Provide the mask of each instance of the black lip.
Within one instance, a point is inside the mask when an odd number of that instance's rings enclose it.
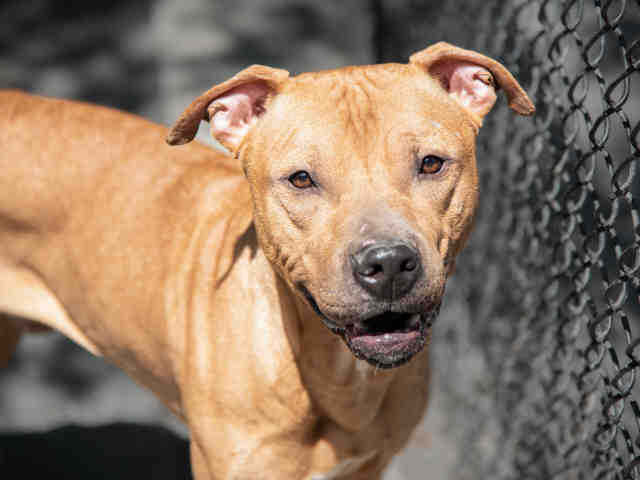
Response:
[[[314,311],[321,319],[323,322],[334,334],[343,335],[346,329],[336,324],[323,314],[319,308],[313,296],[304,285],[300,284],[298,287],[303,295]]]
[[[382,369],[391,369],[402,365],[406,363],[422,350],[426,344],[427,334],[431,328],[439,310],[439,305],[433,308],[428,312],[420,314],[420,318],[418,330],[419,334],[418,339],[406,348],[388,355],[382,354],[377,354],[357,348],[352,341],[353,337],[348,332],[348,326],[339,326],[323,314],[313,296],[304,285],[297,285],[301,292],[311,307],[316,313],[331,332],[340,336],[356,358],[366,361],[374,367]],[[362,322],[373,321],[386,315],[401,316],[412,316],[416,313],[402,312],[386,312],[364,320]],[[373,331],[374,335],[378,329],[374,327]]]

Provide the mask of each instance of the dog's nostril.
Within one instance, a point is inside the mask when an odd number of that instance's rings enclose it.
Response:
[[[387,299],[398,298],[408,292],[413,286],[421,274],[419,255],[417,251],[404,244],[388,246],[388,245],[373,244],[362,249],[351,257],[354,275],[357,282],[367,291],[375,297]]]
[[[383,271],[383,266],[379,264],[373,264],[375,265],[370,265],[359,272],[358,271],[359,274],[367,277],[371,277]]]
[[[415,269],[417,265],[415,259],[411,258],[406,260],[405,260],[401,266],[401,270],[409,272],[414,270]]]

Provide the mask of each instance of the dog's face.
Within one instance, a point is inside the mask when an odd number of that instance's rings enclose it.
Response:
[[[532,111],[525,94],[501,65],[499,72],[489,70],[482,56],[440,44],[413,56],[411,63],[354,67],[287,78],[285,71],[273,70],[278,80],[258,76],[229,86],[205,104],[214,135],[238,154],[251,187],[254,204],[254,221],[262,249],[286,282],[301,295],[334,333],[341,335],[353,354],[383,369],[403,364],[420,351],[439,308],[448,273],[469,232],[477,202],[477,176],[474,139],[483,117],[495,102],[495,81],[514,81],[507,93]],[[442,48],[458,55],[442,57]],[[489,59],[489,68],[499,65]]]
[[[477,179],[474,152],[474,125],[433,79],[408,66],[384,65],[306,75],[290,80],[269,107],[253,131],[241,156],[253,192],[255,222],[263,250],[287,281],[304,296],[331,330],[341,335],[355,355],[383,367],[401,364],[422,348],[428,327],[437,312],[449,267],[470,226],[476,203]]]

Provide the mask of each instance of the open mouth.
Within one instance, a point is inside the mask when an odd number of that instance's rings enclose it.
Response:
[[[350,324],[345,328],[343,336],[348,346],[356,357],[367,361],[378,368],[392,368],[405,363],[423,348],[426,341],[427,325],[429,316],[413,313],[386,312],[367,319]]]
[[[303,284],[298,286],[311,307],[333,333],[341,336],[353,354],[358,358],[366,361],[377,368],[394,368],[407,362],[415,355],[420,352],[426,343],[429,331],[438,313],[439,305],[424,313],[394,312],[389,311],[342,326],[333,321],[323,314],[313,296]]]

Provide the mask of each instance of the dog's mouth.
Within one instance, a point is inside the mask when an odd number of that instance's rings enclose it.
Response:
[[[431,325],[431,315],[414,313],[392,312],[388,311],[365,320],[355,322],[346,326],[343,336],[348,346],[357,358],[362,359],[379,368],[391,368],[402,365],[408,361],[424,347],[428,330]]]
[[[301,286],[301,291],[314,311],[319,315],[325,325],[334,333],[341,336],[352,353],[358,358],[366,361],[377,368],[393,368],[404,364],[422,350],[427,340],[427,336],[438,313],[439,308],[435,307],[426,312],[420,313],[386,311],[380,314],[349,323],[345,326],[341,326],[324,315],[312,295],[305,287]]]

